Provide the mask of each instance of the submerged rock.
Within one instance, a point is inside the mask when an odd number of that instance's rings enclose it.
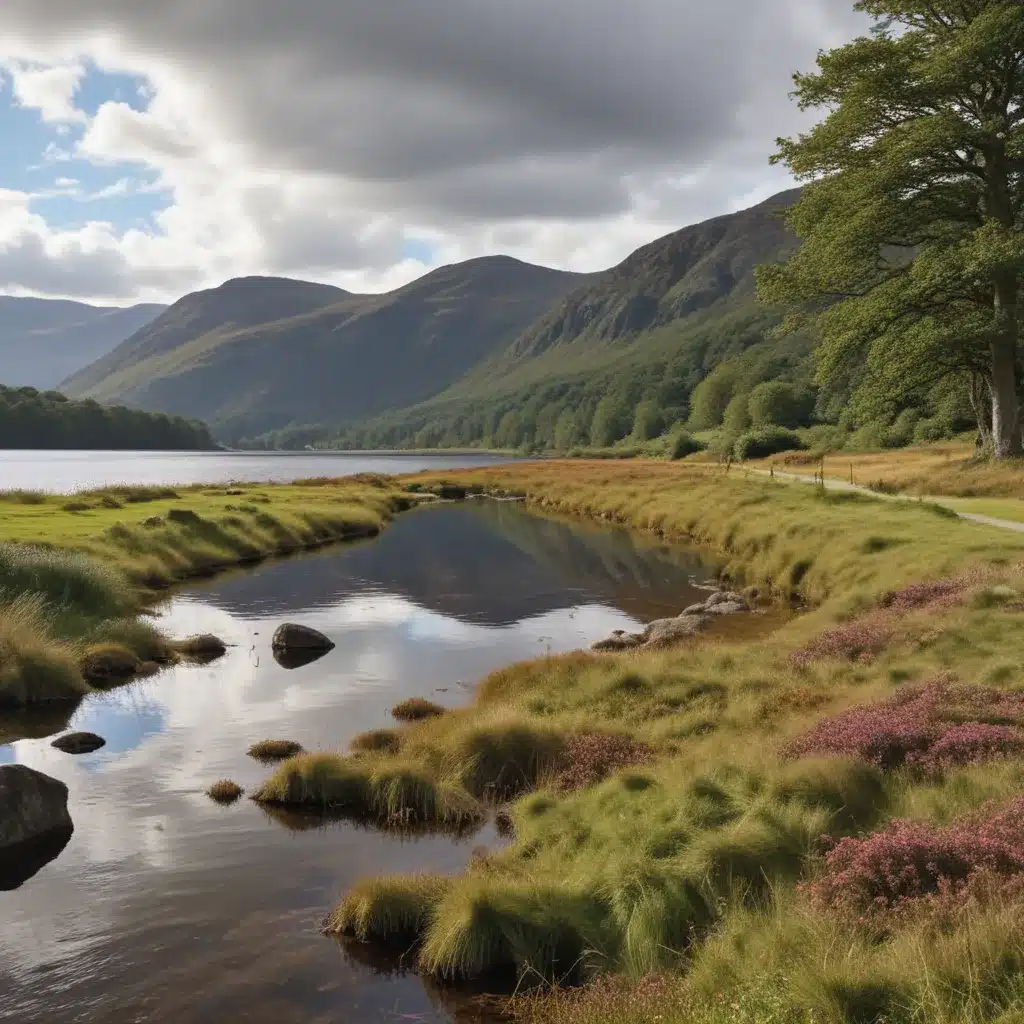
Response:
[[[51,746],[69,754],[83,754],[92,752],[99,749],[105,745],[105,739],[93,733],[87,732],[73,732],[52,741]]]
[[[277,651],[293,651],[297,650],[326,652],[334,648],[335,644],[321,632],[310,627],[291,623],[284,623],[277,628],[272,639],[272,650]]]
[[[17,764],[0,767],[0,851],[8,852],[22,844],[39,839],[49,833],[72,829],[73,825],[67,809],[68,788],[63,782],[23,765]]]

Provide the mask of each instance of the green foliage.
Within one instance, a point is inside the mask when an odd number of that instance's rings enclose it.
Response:
[[[1015,72],[1024,36],[1024,9],[1018,3],[945,0],[924,4],[890,0],[863,0],[857,6],[878,20],[877,31],[819,56],[816,73],[796,75],[796,94],[801,108],[827,111],[823,120],[807,134],[780,141],[776,158],[807,184],[788,221],[803,243],[787,264],[763,266],[758,275],[759,293],[767,302],[788,304],[803,311],[790,317],[789,325],[814,323],[820,332],[819,381],[851,390],[867,418],[888,418],[908,397],[950,377],[969,378],[982,428],[992,430],[999,457],[1021,451],[1017,388],[1018,300],[1024,263],[1024,180],[1017,165],[1024,148],[1024,79]]]
[[[798,434],[791,430],[781,427],[761,427],[741,435],[734,443],[733,450],[735,457],[740,460],[763,458],[784,451],[803,449],[804,445]]]
[[[671,436],[668,452],[670,459],[675,460],[681,459],[704,449],[704,445],[699,442],[689,433],[685,431],[679,431]]]
[[[608,447],[625,437],[629,429],[627,408],[617,395],[607,395],[599,401],[595,410],[590,430],[590,443],[597,447]]]
[[[750,393],[745,390],[738,390],[733,396],[725,410],[722,421],[723,430],[735,436],[740,434],[750,428],[752,422],[748,407]]]
[[[632,437],[637,441],[644,442],[658,437],[663,431],[665,424],[663,412],[657,400],[650,397],[641,401],[636,408],[633,422]]]
[[[809,393],[800,389],[794,384],[779,380],[761,382],[751,392],[748,403],[749,417],[754,427],[778,426],[794,428],[808,425],[813,410],[813,400]]]
[[[40,392],[32,387],[10,388],[0,386],[0,448],[41,449],[83,449],[188,450],[213,448],[214,444],[205,425],[194,420],[114,406],[102,406],[93,400],[73,401],[55,392]]]
[[[721,425],[737,386],[739,375],[739,365],[734,362],[725,362],[714,368],[695,389],[691,397],[689,426],[695,430],[710,429]]]

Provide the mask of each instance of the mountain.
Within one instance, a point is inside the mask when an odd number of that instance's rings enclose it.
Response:
[[[502,348],[586,278],[497,255],[442,267],[391,293],[359,296],[302,282],[247,278],[184,298],[104,358],[65,382],[68,393],[204,419],[225,439],[234,439],[296,424],[352,422],[423,401],[454,382],[481,359]]]
[[[713,368],[728,360],[743,359],[749,373],[762,379],[803,373],[809,348],[808,338],[771,339],[767,334],[780,315],[757,302],[754,270],[759,264],[782,259],[798,244],[780,217],[800,193],[792,189],[749,209],[684,228],[642,247],[614,268],[592,277],[549,309],[505,347],[479,363],[449,388],[417,406],[392,412],[339,435],[339,444],[371,447],[452,445],[484,442],[504,446],[553,443],[556,424],[563,422],[561,443],[588,443],[596,409],[602,399],[610,412],[610,441],[631,431],[637,404],[646,399],[656,407],[663,422],[685,418],[690,393]]]
[[[123,308],[94,306],[72,301],[0,296],[0,384],[52,389],[67,377],[106,354],[135,332],[158,316],[166,307],[155,304],[141,304]]]

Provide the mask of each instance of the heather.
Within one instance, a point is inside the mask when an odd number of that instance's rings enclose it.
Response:
[[[1024,890],[1024,798],[1018,798],[1001,808],[991,808],[942,828],[926,822],[894,820],[885,828],[863,838],[845,837],[826,853],[823,874],[806,887],[813,904],[820,908],[863,916],[876,916],[903,908],[907,903],[932,896],[954,901],[972,888],[992,890],[992,879],[1003,881],[1006,896],[1018,897]]]
[[[927,685],[909,688],[878,704],[855,707],[837,716],[826,718],[786,747],[788,756],[825,755],[857,757],[888,770],[910,765],[927,773],[1024,754],[1024,730],[1017,723],[1024,723],[1024,694],[955,684],[945,680],[937,680]]]

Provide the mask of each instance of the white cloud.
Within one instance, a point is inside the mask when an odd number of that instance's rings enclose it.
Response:
[[[183,0],[157,5],[125,5],[109,0],[6,0],[0,51],[6,67],[21,67],[18,97],[50,122],[76,123],[76,138],[52,144],[42,158],[47,166],[75,159],[126,170],[124,178],[167,193],[167,204],[146,232],[90,227],[91,258],[99,268],[83,274],[81,236],[62,237],[43,222],[25,222],[21,264],[0,250],[0,287],[105,299],[164,299],[247,272],[313,277],[360,291],[396,286],[430,268],[408,257],[407,239],[433,241],[432,264],[499,251],[549,265],[592,271],[618,262],[637,246],[688,223],[735,209],[790,185],[785,175],[767,166],[774,138],[803,124],[788,97],[791,71],[811,65],[817,48],[845,40],[864,22],[830,0],[731,0],[701,8],[668,0],[636,0],[628,12],[612,0],[486,0],[468,7],[459,0],[399,8],[366,0],[309,0],[298,19],[270,0],[207,0],[202,17],[182,16]],[[139,77],[138,108],[115,99],[83,119],[72,105],[81,70],[87,63]],[[91,196],[110,200],[139,191],[119,182]],[[63,251],[72,263],[47,267]]]
[[[4,69],[10,77],[14,99],[21,108],[37,110],[43,121],[61,125],[68,122],[85,122],[86,114],[74,106],[73,100],[85,72],[84,67],[78,63],[43,66],[27,64],[15,60],[3,64]]]

